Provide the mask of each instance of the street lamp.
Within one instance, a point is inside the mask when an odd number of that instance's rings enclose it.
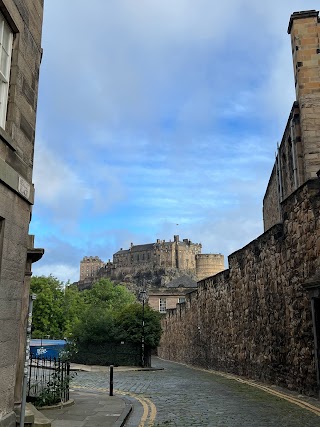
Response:
[[[143,290],[139,292],[139,298],[142,302],[142,327],[141,346],[141,365],[144,369],[145,365],[145,310],[146,294],[147,294],[146,290]]]

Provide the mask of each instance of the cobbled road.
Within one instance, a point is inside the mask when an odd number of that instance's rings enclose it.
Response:
[[[115,370],[114,379],[114,389],[148,398],[155,404],[157,411],[154,427],[169,427],[173,426],[182,427],[197,426],[220,427],[320,427],[320,417],[309,411],[254,387],[231,380],[203,370],[199,370],[179,364],[160,360],[156,358],[153,361],[153,367],[164,369],[155,371],[129,371],[119,372]],[[108,374],[100,372],[79,372],[73,381],[74,385],[92,388],[108,388]]]

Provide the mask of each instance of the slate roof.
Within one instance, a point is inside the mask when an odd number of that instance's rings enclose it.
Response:
[[[129,250],[121,250],[117,251],[114,255],[121,254],[129,253],[131,251]]]
[[[132,247],[132,252],[139,251],[147,250],[151,250],[153,249],[155,244],[153,243],[149,243],[151,244],[135,245]]]
[[[174,279],[165,286],[168,288],[176,288],[180,287],[189,288],[196,288],[197,286],[197,282],[191,278],[192,277],[185,275],[183,275]]]

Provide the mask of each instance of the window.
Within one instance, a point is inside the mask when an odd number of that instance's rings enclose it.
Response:
[[[11,57],[13,34],[10,28],[4,18],[0,12],[0,126],[4,128],[6,119],[8,97],[9,79],[10,75]]]
[[[185,301],[185,297],[179,297],[178,299],[178,303],[185,303],[186,299]]]
[[[166,299],[164,298],[160,298],[159,301],[159,312],[164,313],[166,312]]]

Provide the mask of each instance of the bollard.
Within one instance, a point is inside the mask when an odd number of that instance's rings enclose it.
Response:
[[[114,366],[112,365],[110,365],[110,381],[109,396],[113,396],[113,370]]]

